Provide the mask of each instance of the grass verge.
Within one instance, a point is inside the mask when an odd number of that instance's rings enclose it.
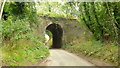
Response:
[[[49,51],[48,48],[44,47],[45,46],[41,43],[37,45],[32,41],[23,39],[21,40],[20,40],[14,43],[15,44],[11,46],[10,42],[7,44],[6,42],[2,48],[2,57],[3,61],[2,59],[3,65],[4,66],[19,66],[33,64],[37,63],[37,60],[43,61],[42,60],[49,55]],[[28,63],[25,63],[26,62]]]
[[[81,55],[82,54],[88,57],[90,57],[94,58],[99,59],[107,63],[113,64],[114,65],[118,65],[118,57],[119,59],[118,54],[118,46],[112,43],[102,43],[102,42],[91,39],[86,41],[82,39],[80,40],[73,41],[75,42],[73,43],[64,45],[66,46],[63,48],[69,51],[78,55]],[[74,43],[77,42],[79,43]]]

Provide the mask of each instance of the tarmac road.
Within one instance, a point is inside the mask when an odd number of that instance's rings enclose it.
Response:
[[[64,50],[58,49],[51,49],[50,52],[50,56],[44,61],[40,64],[38,65],[41,66],[95,66],[93,64],[85,60],[84,59],[77,56]]]

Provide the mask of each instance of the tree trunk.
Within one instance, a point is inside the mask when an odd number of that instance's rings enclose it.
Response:
[[[6,0],[3,1],[5,2],[1,3],[0,4],[1,9],[0,12],[0,21],[2,16],[4,6],[6,1]]]

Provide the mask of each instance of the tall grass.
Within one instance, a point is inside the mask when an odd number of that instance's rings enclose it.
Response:
[[[106,43],[108,42],[104,43],[100,41],[96,41],[95,39],[87,39],[89,40],[85,39],[80,39],[78,40],[74,40],[74,42],[70,44],[66,44],[64,47],[65,49],[77,54],[80,55],[82,54],[86,56],[90,57],[94,58],[93,57],[101,60],[114,65],[118,65],[118,58],[119,60],[118,55],[118,46],[113,43]],[[79,43],[74,43],[77,42]]]
[[[3,60],[3,65],[10,65],[14,66],[18,65],[17,66],[23,65],[27,65],[29,64],[24,64],[24,62],[30,63],[34,63],[32,62],[36,63],[37,61],[36,62],[37,59],[41,60],[47,56],[49,55],[48,49],[44,47],[42,43],[38,45],[37,46],[34,42],[26,40],[21,40],[17,41],[11,48],[10,44],[4,44],[3,48],[2,46],[2,50],[3,56],[2,54]]]
[[[2,45],[3,43],[2,48],[2,59],[3,65],[17,66],[28,65],[30,64],[28,63],[35,63],[38,61],[36,60],[41,60],[49,55],[49,51],[48,48],[45,47],[41,39],[41,35],[38,35],[34,32],[32,31],[35,31],[35,26],[31,26],[35,23],[31,24],[26,20],[28,19],[18,19],[15,21],[12,19],[8,19],[7,21],[3,21],[2,23],[3,27],[2,36],[3,37],[2,42],[3,40]]]

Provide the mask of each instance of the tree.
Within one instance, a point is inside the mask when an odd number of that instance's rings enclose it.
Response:
[[[0,9],[1,7],[0,12],[0,21],[2,16],[4,6],[6,1],[7,0],[4,0],[3,4],[1,1],[0,4]]]

